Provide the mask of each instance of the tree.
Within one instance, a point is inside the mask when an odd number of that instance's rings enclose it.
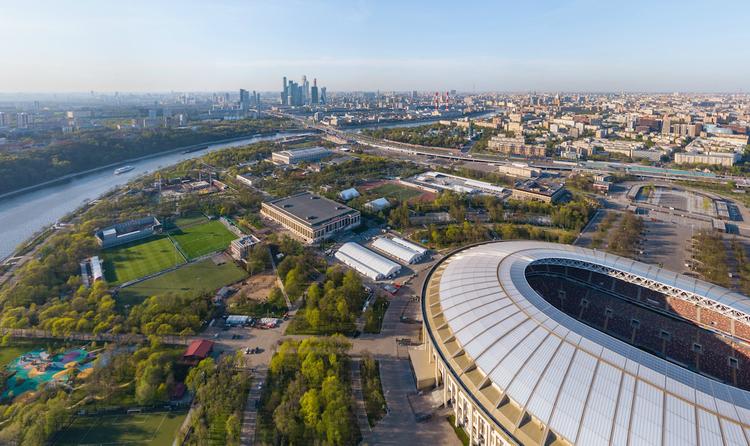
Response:
[[[241,423],[239,418],[236,413],[232,413],[227,419],[225,424],[226,436],[228,443],[235,443],[239,442],[240,438],[241,430]]]
[[[313,388],[307,391],[303,396],[301,400],[301,406],[300,411],[305,421],[305,425],[309,428],[317,430],[320,420],[322,403],[321,402],[318,390]]]

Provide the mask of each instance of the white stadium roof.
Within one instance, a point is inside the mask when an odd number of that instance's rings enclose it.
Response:
[[[639,445],[681,445],[750,444],[750,392],[720,382],[648,353],[574,319],[551,305],[529,286],[525,275],[526,267],[533,262],[565,262],[594,270],[662,291],[700,305],[711,305],[713,309],[739,320],[746,320],[750,308],[748,298],[723,288],[632,260],[598,251],[551,243],[518,241],[483,244],[454,253],[437,266],[425,287],[426,296],[437,290],[435,301],[423,299],[424,320],[433,343],[457,380],[468,390],[469,369],[453,366],[459,363],[445,346],[453,341],[483,375],[484,382],[478,389],[489,385],[569,443],[584,445],[618,444]],[[487,398],[475,397],[487,415],[493,420],[500,403],[487,404]]]
[[[372,246],[383,252],[404,262],[409,264],[417,262],[422,257],[422,253],[421,253],[396,242],[386,237],[380,237],[373,242]]]
[[[335,255],[336,258],[366,276],[374,280],[378,280],[395,275],[400,271],[401,266],[397,263],[390,260],[356,243],[351,242],[347,242],[339,248]]]

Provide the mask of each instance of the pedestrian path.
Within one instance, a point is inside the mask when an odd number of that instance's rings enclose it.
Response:
[[[351,362],[351,373],[352,381],[351,385],[353,398],[355,399],[355,406],[357,422],[362,436],[362,444],[368,444],[371,431],[367,417],[362,389],[361,370],[361,358],[353,358]]]
[[[241,432],[240,444],[244,446],[252,446],[254,443],[257,421],[257,409],[267,373],[267,369],[263,367],[255,369],[251,386],[245,406],[242,423]]]

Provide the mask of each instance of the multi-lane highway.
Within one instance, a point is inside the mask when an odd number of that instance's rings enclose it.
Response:
[[[565,162],[548,159],[542,159],[529,162],[525,159],[505,159],[484,155],[475,155],[452,149],[442,149],[397,142],[373,137],[350,131],[333,128],[329,126],[317,123],[312,123],[294,115],[278,112],[273,115],[289,118],[298,121],[303,125],[352,144],[358,144],[389,152],[400,157],[417,161],[425,158],[430,159],[443,159],[457,162],[487,164],[491,166],[504,165],[521,162],[527,162],[530,166],[545,170],[566,171],[577,171],[596,174],[600,173],[609,174],[627,174],[635,177],[647,179],[676,180],[684,180],[715,183],[725,183],[732,181],[740,185],[750,185],[747,178],[727,175],[719,175],[708,172],[650,167],[635,163],[603,162]]]

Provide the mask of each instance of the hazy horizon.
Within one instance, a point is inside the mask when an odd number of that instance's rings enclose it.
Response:
[[[30,7],[17,3],[0,5],[0,38],[7,42],[0,77],[0,92],[7,94],[115,92],[149,93],[234,91],[240,88],[262,91],[280,91],[282,75],[297,80],[304,74],[332,91],[422,91],[455,89],[464,92],[536,92],[735,93],[750,90],[750,60],[746,57],[750,32],[743,20],[750,12],[747,2],[725,2],[721,8],[700,2],[631,2],[623,5],[591,1],[536,2],[532,5],[484,3],[362,1],[288,2],[281,4],[268,1],[178,2],[174,1],[113,3],[43,0]]]

